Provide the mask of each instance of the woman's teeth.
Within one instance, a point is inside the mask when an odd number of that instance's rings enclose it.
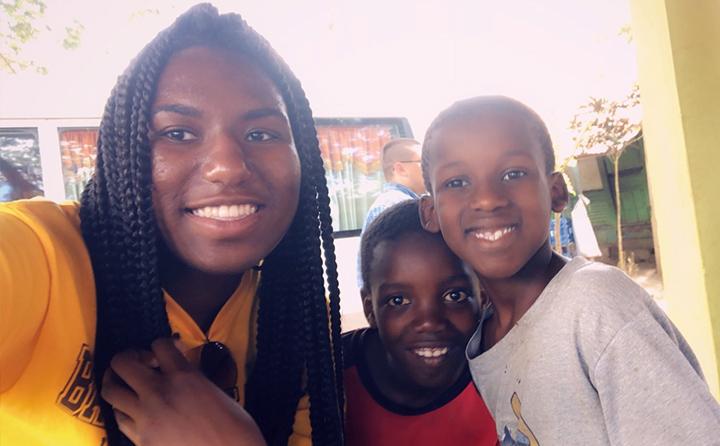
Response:
[[[244,204],[242,205],[232,205],[208,206],[191,210],[192,214],[200,217],[221,220],[235,220],[244,218],[256,212],[258,206],[250,204]]]
[[[417,348],[412,351],[417,355],[426,358],[436,358],[445,355],[448,351],[448,347],[442,347],[440,348]]]
[[[511,232],[515,230],[515,226],[510,226],[505,228],[504,228],[493,231],[476,231],[473,233],[476,238],[489,241],[496,241]]]

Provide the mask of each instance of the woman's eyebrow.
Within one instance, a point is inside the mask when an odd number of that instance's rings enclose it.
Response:
[[[159,113],[164,112],[169,112],[191,117],[200,117],[203,113],[198,109],[194,107],[178,104],[163,104],[158,106],[153,110],[152,115],[153,117]]]
[[[263,108],[255,109],[249,111],[242,116],[247,120],[251,120],[258,119],[266,117],[277,117],[282,119],[287,120],[286,114],[282,110],[278,108],[272,107]]]

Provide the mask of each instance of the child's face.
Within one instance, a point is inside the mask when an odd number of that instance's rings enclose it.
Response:
[[[550,256],[549,235],[550,210],[561,211],[567,200],[567,192],[561,174],[546,174],[544,155],[538,140],[521,116],[487,111],[476,115],[456,119],[441,125],[434,133],[429,147],[428,172],[432,188],[432,198],[425,199],[421,205],[426,227],[431,230],[440,230],[449,247],[462,259],[470,264],[480,277],[487,279],[504,279],[514,276],[535,255],[546,249]]]
[[[370,292],[362,297],[366,315],[371,325],[377,328],[380,339],[386,352],[387,366],[395,377],[424,389],[444,389],[450,387],[459,376],[465,366],[465,346],[478,324],[478,311],[475,299],[471,297],[471,286],[458,258],[451,253],[441,238],[427,234],[407,234],[397,241],[383,241],[375,247],[369,276]]]
[[[285,234],[297,209],[300,180],[300,165],[284,102],[271,80],[249,59],[221,50],[199,47],[181,50],[171,58],[159,79],[157,93],[152,108],[153,203],[159,227],[168,248],[186,264],[201,271],[223,274],[242,272],[267,255]]]

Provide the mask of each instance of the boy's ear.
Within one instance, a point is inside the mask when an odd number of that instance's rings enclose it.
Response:
[[[370,327],[372,328],[376,328],[376,321],[372,305],[372,301],[370,293],[362,289],[361,293],[364,313]]]
[[[550,180],[551,203],[553,212],[562,212],[569,200],[569,192],[563,175],[559,172],[552,172]]]
[[[419,209],[421,224],[426,231],[433,233],[438,233],[440,229],[439,221],[432,196],[428,195],[424,195],[420,198]]]

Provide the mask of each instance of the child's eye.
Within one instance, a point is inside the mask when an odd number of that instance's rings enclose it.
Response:
[[[189,131],[185,129],[172,129],[164,131],[159,135],[174,141],[181,141],[185,142],[195,140],[199,138],[196,135]]]
[[[464,290],[459,289],[457,290],[450,290],[446,292],[443,296],[445,302],[455,303],[459,303],[463,302],[467,300],[471,297],[470,293]]]
[[[249,132],[246,136],[246,141],[257,142],[264,142],[272,140],[277,138],[277,136],[269,132],[261,130],[254,130]]]
[[[409,299],[401,295],[397,295],[393,296],[389,296],[387,300],[387,304],[390,306],[399,306],[406,305],[410,303]]]
[[[446,188],[460,188],[465,187],[470,184],[467,180],[460,178],[455,178],[457,179],[452,179],[446,182],[445,185]]]
[[[505,173],[502,178],[503,181],[507,181],[517,179],[526,176],[527,174],[526,172],[519,170],[512,170]]]

